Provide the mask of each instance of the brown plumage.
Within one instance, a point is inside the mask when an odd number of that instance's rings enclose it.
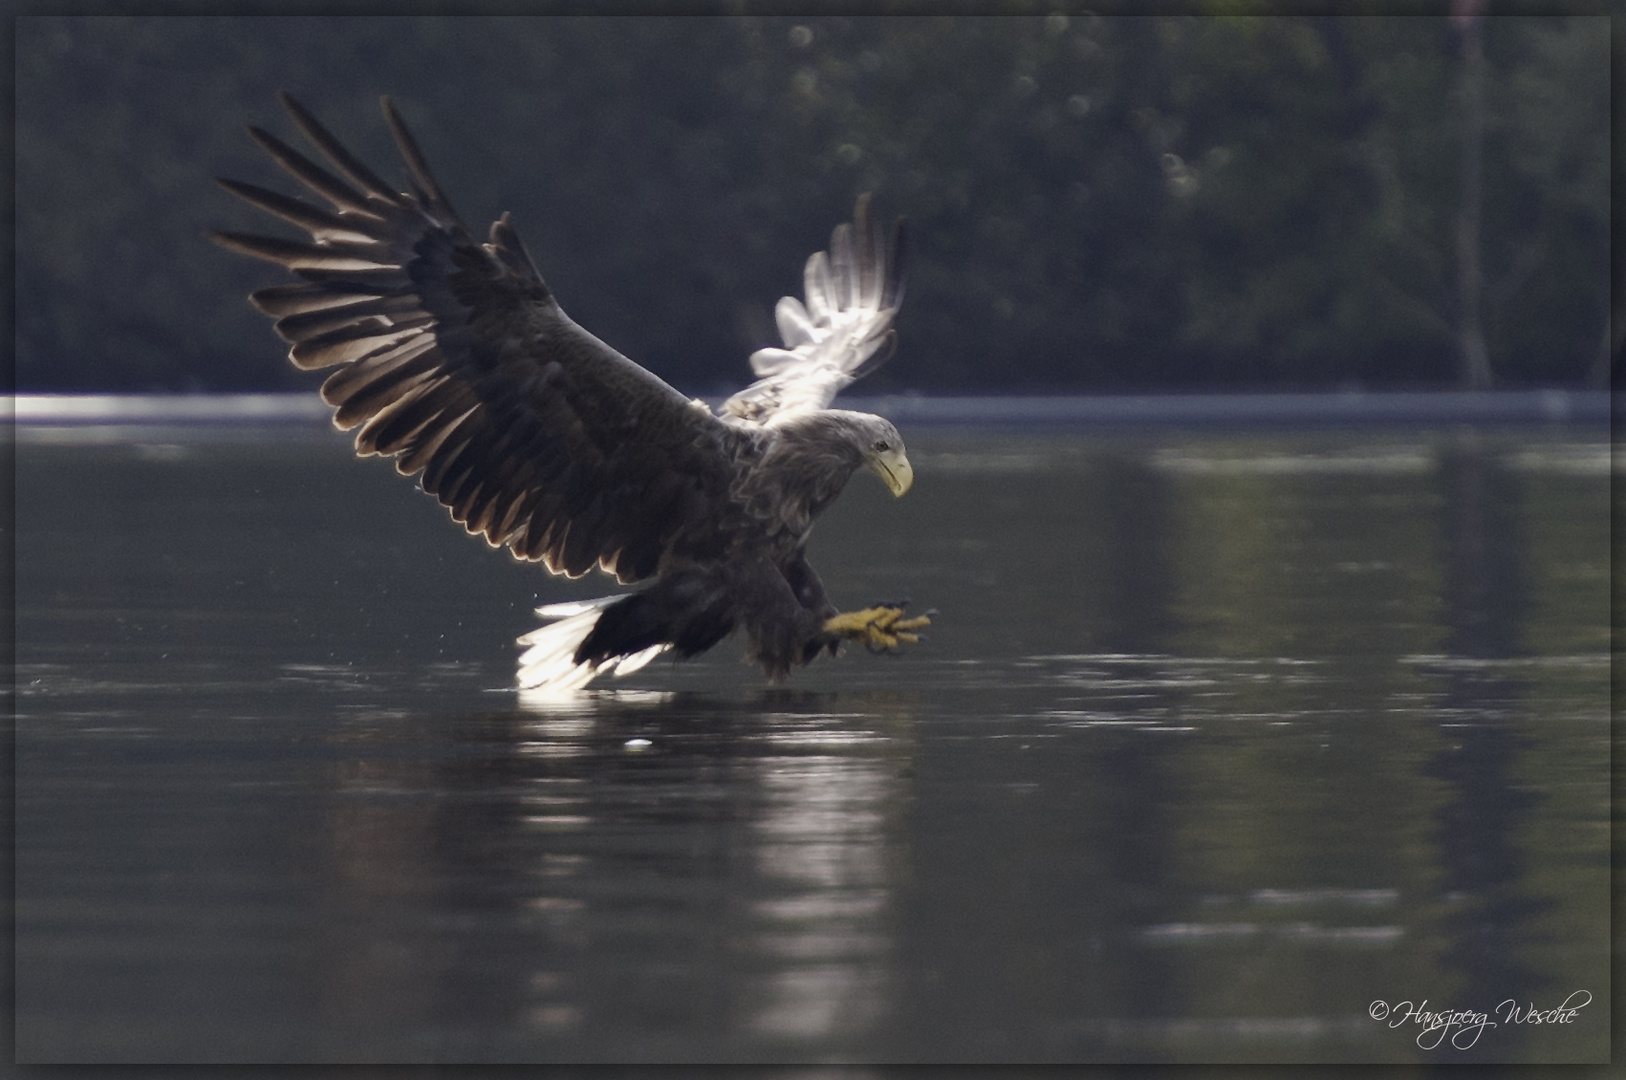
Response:
[[[826,409],[836,391],[886,358],[901,292],[901,223],[885,241],[860,197],[853,224],[837,228],[829,255],[818,253],[807,263],[807,304],[785,297],[776,311],[787,348],[762,350],[750,359],[761,378],[713,415],[567,318],[504,214],[479,244],[449,204],[397,112],[386,98],[382,109],[411,177],[409,191],[397,191],[347,151],[304,107],[284,93],[282,101],[326,167],[256,127],[249,133],[282,168],[330,205],[325,208],[244,182],[220,180],[231,193],[309,234],[305,241],[219,231],[212,237],[226,248],[283,265],[298,279],[250,296],[290,344],[290,360],[301,369],[334,369],[320,389],[340,429],[356,429],[357,453],[390,456],[471,533],[572,578],[597,567],[626,584],[654,580],[643,592],[542,611],[559,622],[526,636],[521,685],[578,686],[604,667],[624,673],[665,649],[693,656],[743,624],[754,656],[777,678],[838,640],[824,625],[836,612],[802,555],[811,521],[859,467],[869,466],[901,494],[911,476],[896,429],[879,417]]]

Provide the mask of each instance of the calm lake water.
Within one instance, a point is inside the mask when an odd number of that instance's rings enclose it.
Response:
[[[918,481],[902,501],[861,475],[818,527],[812,559],[842,607],[904,597],[941,612],[926,641],[897,657],[850,652],[770,687],[730,641],[696,663],[664,664],[569,704],[526,703],[507,688],[533,604],[607,591],[602,581],[560,582],[472,541],[384,463],[352,461],[343,437],[292,425],[251,431],[22,429],[17,444],[16,1045],[20,1062],[796,1061],[1595,1062],[1609,1059],[1610,446],[1602,427],[1091,434],[928,427],[906,432]],[[1483,1013],[1432,1033],[1419,1013]]]

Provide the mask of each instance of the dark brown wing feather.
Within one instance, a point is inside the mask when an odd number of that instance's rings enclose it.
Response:
[[[301,369],[337,368],[321,389],[341,429],[358,428],[357,452],[393,456],[401,473],[413,475],[472,533],[574,577],[597,565],[628,583],[653,574],[664,553],[676,548],[692,557],[720,543],[732,481],[756,451],[752,435],[723,422],[576,325],[562,312],[504,214],[479,245],[446,201],[406,128],[386,98],[383,111],[413,178],[412,193],[396,192],[339,144],[307,110],[285,94],[282,99],[302,131],[341,179],[270,134],[250,128],[252,136],[283,168],[332,205],[330,210],[241,182],[221,180],[228,191],[311,234],[308,242],[222,232],[212,236],[225,247],[284,265],[302,281],[261,290],[250,298],[292,345],[289,358]]]

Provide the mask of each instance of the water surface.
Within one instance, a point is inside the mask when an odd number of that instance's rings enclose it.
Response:
[[[1372,429],[1136,435],[930,427],[907,433],[918,482],[902,501],[862,476],[818,525],[812,559],[843,607],[905,597],[941,611],[927,641],[897,657],[850,652],[770,687],[730,641],[696,663],[654,666],[575,702],[526,702],[508,688],[533,604],[604,592],[603,581],[558,582],[467,537],[384,463],[352,461],[342,439],[292,425],[233,431],[23,429],[17,454],[17,1052],[20,1061],[1603,1061],[1608,1059],[1609,447],[1600,428]],[[1495,1025],[1437,1040],[1403,1014],[1406,1004],[1483,1012]],[[1569,998],[1569,1024],[1505,1023],[1502,1003],[1551,1011]]]

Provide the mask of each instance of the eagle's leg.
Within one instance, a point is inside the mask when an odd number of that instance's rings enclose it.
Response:
[[[919,637],[916,631],[930,624],[929,614],[904,619],[905,609],[902,605],[879,605],[864,610],[838,614],[826,620],[823,628],[825,633],[857,641],[872,651],[896,651],[900,644],[917,642]]]
[[[803,553],[799,552],[781,570],[804,612],[801,621],[805,636],[802,651],[802,663],[811,663],[821,651],[828,651],[832,656],[836,655],[841,638],[825,633],[823,628],[826,620],[837,615],[838,611],[828,598],[818,574],[805,559]]]

